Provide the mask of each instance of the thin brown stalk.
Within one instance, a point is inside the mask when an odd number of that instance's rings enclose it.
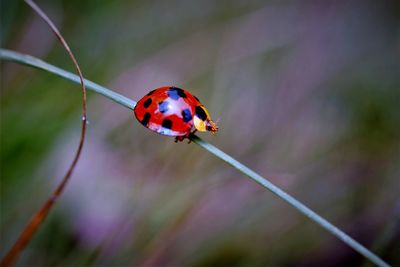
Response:
[[[49,18],[38,6],[38,5],[31,0],[26,0],[24,1],[47,23],[64,47],[69,55],[80,78],[82,93],[83,106],[82,107],[82,120],[80,141],[73,160],[60,183],[52,194],[38,211],[33,216],[20,235],[14,244],[4,257],[0,264],[1,267],[8,267],[13,265],[16,261],[21,253],[32,238],[41,224],[44,220],[59,197],[62,193],[72,174],[79,160],[85,139],[87,121],[86,110],[86,90],[83,76],[77,61],[67,43],[59,31]]]

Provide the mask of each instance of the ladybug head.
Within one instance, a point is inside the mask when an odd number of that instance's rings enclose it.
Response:
[[[196,129],[197,130],[202,132],[209,131],[213,134],[214,134],[218,131],[218,127],[216,123],[212,121],[208,111],[204,106],[200,105],[201,106],[196,106],[195,111],[194,117],[193,119],[194,125]]]

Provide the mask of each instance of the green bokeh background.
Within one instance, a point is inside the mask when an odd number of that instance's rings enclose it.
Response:
[[[216,137],[205,134],[201,136],[263,175],[322,215],[393,265],[400,265],[400,185],[400,6],[396,1],[37,1],[60,29],[77,58],[85,77],[136,100],[158,86],[173,85],[188,89],[199,97],[219,123],[220,131]],[[17,266],[360,266],[366,264],[363,258],[276,197],[194,144],[174,143],[172,139],[154,134],[137,123],[132,112],[102,97],[88,92],[88,130],[82,158],[65,192],[18,262]],[[5,254],[29,219],[55,188],[73,157],[79,139],[81,98],[79,86],[44,72],[7,62],[1,61],[1,218],[1,257]],[[1,0],[1,47],[36,56],[62,68],[73,71],[71,60],[47,26],[21,1]]]

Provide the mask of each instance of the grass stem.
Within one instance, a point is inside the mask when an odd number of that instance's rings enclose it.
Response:
[[[389,265],[379,257],[341,230],[309,208],[262,176],[211,144],[203,140],[196,136],[193,136],[192,141],[212,154],[235,168],[240,172],[247,176],[276,195],[323,228],[378,266],[383,267],[389,267]],[[80,81],[78,76],[40,60],[31,56],[18,53],[10,50],[0,49],[0,59],[7,60],[37,68],[60,76],[74,82],[79,83]],[[132,110],[136,104],[136,102],[126,97],[112,91],[104,87],[85,79],[86,88],[102,95]]]

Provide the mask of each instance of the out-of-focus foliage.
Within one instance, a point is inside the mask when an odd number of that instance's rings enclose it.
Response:
[[[288,191],[394,265],[400,265],[399,202],[400,150],[400,7],[397,1],[42,1],[38,2],[60,28],[75,54],[86,77],[136,100],[152,89],[167,84],[189,89],[200,98],[220,124],[220,132],[216,137],[202,136]],[[175,144],[172,139],[154,134],[137,123],[132,112],[100,96],[89,93],[88,114],[90,122],[84,152],[67,190],[19,262],[20,266],[351,266],[363,264],[363,258],[271,194],[193,144]],[[5,254],[30,217],[46,199],[61,177],[72,158],[79,136],[81,96],[78,86],[46,73],[9,63],[1,62],[1,257]],[[1,39],[2,47],[34,55],[61,67],[73,70],[70,60],[47,26],[21,1],[1,0]]]

